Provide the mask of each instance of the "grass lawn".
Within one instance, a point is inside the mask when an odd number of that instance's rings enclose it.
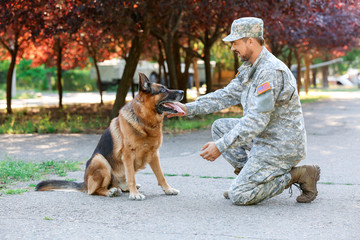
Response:
[[[0,134],[13,134],[36,133],[102,133],[108,127],[110,120],[109,116],[112,108],[112,103],[107,103],[101,107],[97,104],[86,104],[66,105],[62,110],[55,107],[37,108],[17,109],[13,109],[14,114],[8,116],[4,110],[0,110]],[[242,110],[239,106],[234,106],[221,112],[217,113],[200,116],[196,116],[193,118],[178,118],[164,119],[164,133],[175,133],[191,131],[209,128],[216,119],[223,118],[234,118],[242,116]],[[328,95],[321,94],[317,95],[312,93],[301,98],[302,103],[309,103],[328,98]]]
[[[41,180],[44,175],[51,174],[55,174],[59,176],[66,176],[67,171],[76,171],[80,170],[80,162],[56,161],[49,161],[38,163],[30,162],[26,162],[19,160],[15,160],[8,158],[5,160],[0,161],[0,193],[11,195],[12,194],[20,194],[24,192],[28,191],[28,189],[8,189],[8,186],[15,183],[20,182],[36,180]],[[35,185],[31,184],[31,188],[35,187]]]

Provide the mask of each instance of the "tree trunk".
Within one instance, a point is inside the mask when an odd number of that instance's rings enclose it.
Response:
[[[300,92],[302,83],[301,85],[301,57],[297,50],[297,49],[294,50],[297,63],[297,78],[296,76],[297,82],[297,88],[299,94]]]
[[[289,69],[291,68],[292,57],[293,49],[289,49],[289,53],[287,57],[287,63],[286,63]]]
[[[304,88],[306,95],[308,94],[310,82],[310,73],[311,57],[309,55],[305,54],[304,56],[305,68],[306,66],[305,73],[304,84]]]
[[[100,100],[101,98],[100,105],[103,105],[103,96],[102,92],[103,92],[102,88],[102,84],[101,77],[99,69],[97,62],[97,59],[95,55],[92,56],[93,59],[93,63],[96,70],[97,80],[98,89],[100,94]]]
[[[168,79],[166,77],[165,79],[166,73],[166,72],[164,64],[164,57],[163,57],[161,41],[160,40],[156,41],[158,42],[159,58],[158,61],[159,67],[158,72],[158,76],[157,83],[161,83],[162,69],[163,68],[164,70],[164,80]],[[167,85],[166,80],[165,82],[166,84],[164,85]]]
[[[317,88],[316,79],[317,72],[317,68],[314,68],[312,71],[312,83],[314,88]]]
[[[240,66],[238,54],[237,56],[237,53],[233,52],[234,60],[234,71],[235,75],[237,74],[239,66]]]
[[[139,60],[144,46],[149,34],[149,29],[147,24],[144,24],[143,32],[139,35],[134,37],[132,41],[131,48],[129,53],[129,57],[127,58],[122,77],[117,89],[116,97],[110,117],[113,118],[117,116],[121,107],[125,106],[126,100],[126,96],[128,92]]]
[[[194,76],[195,85],[197,94],[197,97],[200,96],[200,91],[199,93],[200,86],[199,75],[198,70],[197,59],[195,58],[193,58],[193,62]]]
[[[182,75],[181,87],[180,89],[184,91],[184,97],[182,102],[185,103],[187,103],[187,92],[189,80],[189,69],[191,65],[193,57],[192,56],[190,53],[186,52],[185,61],[185,66],[184,73]]]
[[[61,65],[62,61],[62,50],[61,41],[59,37],[56,37],[55,40],[55,47],[57,58],[56,62],[57,70],[57,87],[59,95],[59,108],[61,109],[63,108],[62,99],[62,94],[63,92],[61,78],[62,80],[62,69]]]
[[[11,102],[12,98],[12,80],[16,62],[17,52],[18,50],[16,46],[15,48],[11,53],[11,60],[7,74],[6,89],[7,110],[8,115],[13,113],[12,110]]]
[[[168,34],[164,43],[164,47],[165,51],[166,59],[170,81],[170,85],[169,87],[173,89],[177,89],[178,88],[177,79],[176,68],[174,52],[174,41],[173,37],[169,34]]]
[[[218,72],[218,84],[220,87],[222,76],[222,65],[220,61],[216,63],[216,67]]]
[[[206,93],[212,92],[212,84],[211,67],[210,61],[211,59],[211,55],[210,51],[211,49],[211,45],[205,43],[204,48],[204,59],[205,69],[206,85],[207,85],[206,89]]]
[[[322,69],[323,83],[323,88],[328,88],[329,86],[328,79],[329,69],[328,71],[328,66],[325,66],[320,69]]]

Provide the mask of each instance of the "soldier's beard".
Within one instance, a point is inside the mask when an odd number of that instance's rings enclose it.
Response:
[[[235,50],[235,52],[240,58],[240,59],[242,62],[249,61],[250,57],[252,54],[251,50],[247,49],[246,50],[245,54],[241,55],[240,52]]]

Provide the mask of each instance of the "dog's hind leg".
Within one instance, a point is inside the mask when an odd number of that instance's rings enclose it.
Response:
[[[161,187],[163,191],[164,191],[166,195],[177,195],[179,192],[179,190],[172,188],[167,182],[163,174],[163,172],[161,168],[158,155],[156,155],[152,161],[149,164],[151,167],[158,181],[158,183]]]
[[[108,188],[111,182],[111,167],[107,160],[100,154],[96,154],[91,161],[91,162],[87,169],[87,179],[86,181],[88,189],[88,195],[99,195],[112,197],[120,194],[121,190],[117,188],[113,188],[109,189]]]

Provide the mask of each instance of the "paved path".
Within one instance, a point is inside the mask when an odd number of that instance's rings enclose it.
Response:
[[[11,105],[13,109],[18,108],[30,107],[49,106],[58,106],[59,102],[59,98],[57,93],[38,93],[35,98],[25,99],[12,99],[12,103]],[[70,104],[93,103],[100,103],[100,94],[97,92],[80,92],[78,93],[74,92],[69,93],[63,93],[63,104]],[[111,101],[115,101],[116,92],[103,92],[103,102]],[[0,109],[6,109],[7,105],[6,104],[6,100],[0,100]],[[131,93],[129,93],[128,97],[131,97]]]
[[[127,200],[128,193],[116,198],[107,198],[75,192],[28,192],[21,195],[8,195],[0,197],[0,239],[191,239],[353,239],[360,239],[360,166],[359,161],[360,127],[360,93],[347,93],[325,101],[304,105],[304,113],[308,137],[308,157],[302,164],[319,164],[322,169],[318,197],[312,204],[299,204],[294,200],[299,193],[294,187],[294,194],[291,198],[287,191],[258,205],[243,207],[235,206],[222,197],[222,193],[230,184],[232,180],[226,178],[234,176],[231,168],[222,157],[213,163],[202,160],[199,155],[201,146],[211,138],[208,131],[173,136],[165,134],[163,146],[160,151],[161,161],[165,173],[177,175],[167,177],[168,183],[182,192],[176,196],[165,196],[157,185],[155,177],[148,168],[137,174],[137,182],[142,185],[140,191],[148,197],[141,202]],[[63,159],[85,161],[90,155],[100,136],[96,135],[1,135],[0,139],[0,160],[8,157],[30,161],[59,160]],[[68,173],[68,178],[82,179],[83,172]]]

